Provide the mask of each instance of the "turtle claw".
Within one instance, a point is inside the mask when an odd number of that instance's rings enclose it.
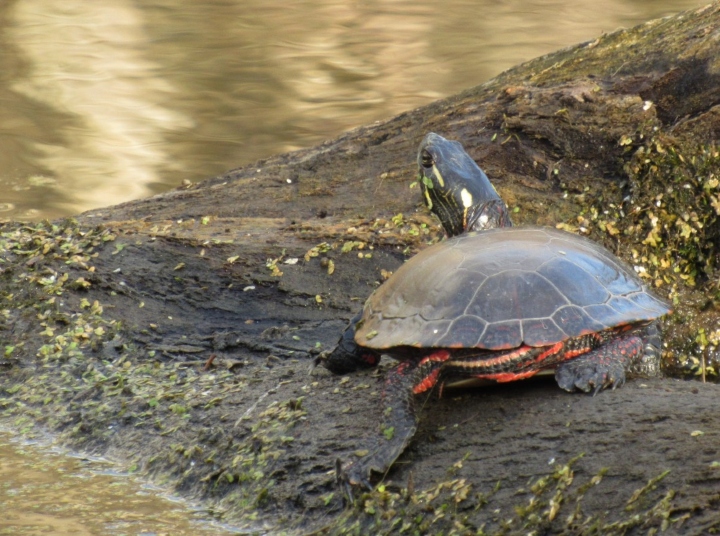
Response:
[[[555,374],[556,381],[561,388],[570,392],[578,390],[596,395],[601,389],[621,387],[625,382],[627,368],[631,367],[633,361],[642,358],[643,340],[635,334],[627,337],[613,340],[606,344],[576,358],[564,362],[557,367]]]
[[[345,500],[347,504],[353,504],[355,499],[353,493],[353,489],[363,488],[367,491],[372,491],[374,488],[367,477],[364,476],[365,470],[357,467],[357,464],[353,464],[343,467],[342,461],[338,458],[335,462],[335,475],[337,485],[342,489]]]
[[[316,368],[320,365],[325,361],[326,361],[331,352],[332,351],[326,350],[317,355],[313,360],[308,370],[308,374],[313,374]]]
[[[572,392],[577,390],[596,395],[602,390],[608,388],[614,389],[623,385],[625,381],[625,371],[621,363],[595,363],[580,358],[566,363],[557,368],[555,375],[558,385],[564,390]]]
[[[343,498],[346,505],[354,503],[354,497],[352,487],[350,484],[348,476],[342,466],[342,461],[338,458],[335,459],[335,478],[337,486],[341,488],[343,493]]]

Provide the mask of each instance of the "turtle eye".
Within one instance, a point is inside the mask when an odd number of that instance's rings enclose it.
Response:
[[[433,163],[433,158],[431,154],[426,150],[423,150],[421,156],[421,163],[423,167],[428,168],[432,167],[434,162]]]

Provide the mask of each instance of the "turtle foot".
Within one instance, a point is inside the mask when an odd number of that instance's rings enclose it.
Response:
[[[420,367],[416,361],[404,361],[389,372],[386,379],[382,398],[383,416],[379,434],[370,439],[363,457],[344,466],[336,462],[336,477],[345,494],[346,499],[352,502],[353,490],[365,489],[372,490],[371,479],[374,473],[384,476],[403,451],[416,432],[418,420],[415,401],[416,396],[413,387],[420,384],[428,377],[435,381],[438,375],[432,372],[441,368],[443,361],[431,362],[429,367]]]
[[[371,470],[362,463],[363,460],[344,466],[339,458],[336,461],[336,481],[338,485],[342,490],[345,500],[347,504],[354,504],[354,491],[371,491],[375,488],[370,482],[370,476]]]
[[[579,357],[566,361],[558,366],[555,373],[556,381],[561,388],[570,392],[578,390],[595,394],[601,390],[609,387],[614,389],[623,385],[625,381],[625,371],[633,362],[642,357],[643,353],[643,340],[637,336],[628,336],[628,337],[616,339]]]
[[[362,312],[356,315],[350,322],[343,333],[334,349],[323,352],[314,360],[313,369],[318,365],[322,366],[335,374],[345,374],[364,369],[376,367],[380,360],[380,355],[372,350],[361,347],[354,341],[355,329],[357,323],[362,316]]]
[[[558,367],[555,374],[556,381],[561,388],[570,392],[576,391],[591,392],[595,395],[601,390],[609,387],[614,389],[623,385],[625,381],[625,371],[623,365],[619,363],[598,363],[578,358]]]

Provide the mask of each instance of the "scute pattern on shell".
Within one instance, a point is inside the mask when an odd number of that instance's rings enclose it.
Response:
[[[380,350],[400,346],[447,348],[480,348],[494,350],[513,348],[521,345],[546,346],[573,337],[631,323],[651,320],[670,312],[668,304],[649,293],[634,271],[604,248],[579,236],[549,228],[512,227],[462,235],[431,246],[409,260],[368,299],[355,339],[360,345]]]

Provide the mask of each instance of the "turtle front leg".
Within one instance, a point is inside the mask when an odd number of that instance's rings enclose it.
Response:
[[[418,361],[411,360],[402,362],[388,373],[385,383],[382,398],[383,413],[379,433],[370,443],[367,449],[368,453],[364,457],[341,468],[338,477],[339,481],[346,486],[346,492],[351,499],[351,486],[363,486],[371,490],[370,479],[373,472],[384,474],[401,454],[416,432],[419,419],[416,407],[416,399],[418,395],[428,392],[438,381],[443,364],[449,357],[449,353],[441,350]]]
[[[642,359],[644,351],[644,341],[638,334],[613,339],[589,352],[560,364],[557,368],[555,374],[556,381],[561,388],[571,392],[577,390],[596,394],[601,390],[608,387],[615,388],[623,385],[625,381],[625,373],[634,363]]]
[[[351,319],[348,325],[341,336],[336,346],[333,350],[321,353],[315,360],[313,366],[320,364],[330,371],[335,374],[346,374],[357,370],[375,367],[380,363],[380,355],[374,351],[358,346],[354,339],[356,329],[356,325],[362,317],[362,311]]]

